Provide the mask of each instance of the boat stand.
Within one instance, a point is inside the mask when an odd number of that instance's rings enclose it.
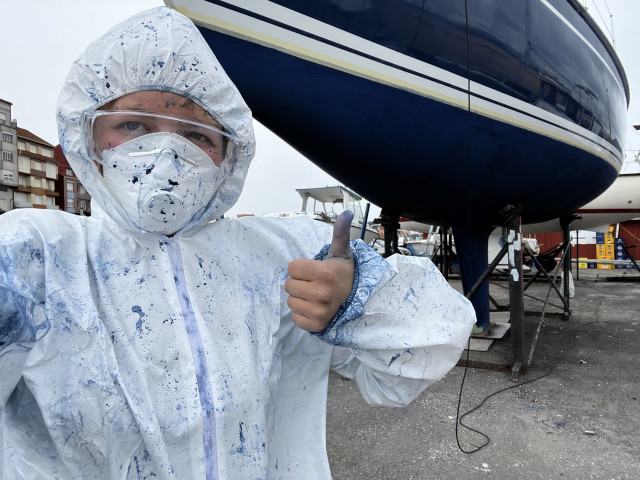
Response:
[[[388,213],[383,210],[380,215],[379,223],[384,228],[384,252],[382,256],[385,258],[397,253],[401,253],[398,247],[398,233],[397,231],[400,227],[399,220],[400,216]]]
[[[433,251],[432,255],[430,255],[430,258],[436,267],[447,281],[449,280],[450,271],[450,267],[452,264],[452,258],[453,254],[452,249],[452,243],[450,237],[449,227],[444,226],[438,234],[440,238],[440,242]]]
[[[510,313],[509,320],[511,332],[511,350],[513,363],[511,369],[512,380],[517,381],[521,374],[525,374],[528,364],[525,360],[524,311],[524,296],[522,258],[521,223],[520,208],[509,206],[502,211],[503,223],[503,237],[506,241],[501,250],[467,294],[468,299],[472,298],[481,287],[505,255],[508,255],[509,301],[508,309]],[[506,370],[507,366],[478,361],[460,361],[458,365],[489,369]]]
[[[500,305],[490,295],[490,300],[498,311],[510,311],[509,321],[511,330],[511,350],[513,362],[511,368],[511,380],[518,381],[521,374],[525,374],[532,361],[545,316],[559,316],[567,320],[571,314],[569,299],[571,258],[570,253],[570,218],[563,222],[563,244],[536,256],[528,247],[523,247],[521,237],[521,221],[518,210],[512,209],[512,215],[507,214],[502,237],[506,239],[505,245],[467,295],[470,299],[506,254],[508,257],[509,305]],[[524,293],[541,275],[550,284],[545,300]],[[524,317],[540,314],[540,319],[527,353],[524,326]],[[522,265],[522,256],[523,250],[531,256],[537,268],[536,274],[525,283]],[[524,311],[524,296],[545,303],[541,312]],[[471,367],[504,370],[508,367],[482,362],[475,361],[467,363]],[[549,300],[552,289],[556,292],[563,305],[550,304]],[[560,272],[563,272],[564,286],[563,293],[556,286]],[[548,305],[563,310],[561,314],[547,313]],[[560,263],[556,264],[556,256],[562,252]],[[548,264],[553,261],[553,270]],[[553,277],[546,271],[553,271]],[[501,286],[493,281],[493,285]]]
[[[501,213],[502,219],[503,238],[507,240],[501,250],[466,295],[468,299],[472,298],[492,273],[503,258],[508,254],[508,279],[509,305],[501,305],[489,295],[489,299],[498,311],[509,311],[509,319],[511,343],[512,364],[506,365],[474,360],[461,360],[457,365],[511,372],[511,379],[516,382],[527,370],[532,361],[535,348],[538,341],[545,316],[559,316],[568,319],[571,314],[569,302],[569,294],[571,267],[570,218],[563,222],[563,243],[557,247],[537,255],[522,245],[520,207],[507,206]],[[385,230],[385,257],[399,252],[397,230],[399,226],[399,217],[381,211],[381,224]],[[451,250],[448,239],[448,229],[443,229],[440,255],[435,259],[441,272],[448,279]],[[545,300],[524,293],[540,276],[550,284]],[[540,320],[528,350],[525,339],[524,316],[540,315]],[[524,284],[523,263],[523,247],[535,263],[537,272]],[[524,311],[524,296],[545,303],[542,312]],[[550,294],[554,289],[563,305],[549,303]],[[560,272],[564,275],[564,292],[560,291],[556,285]],[[560,309],[562,313],[547,312],[548,305]],[[562,252],[561,261],[556,265],[555,257]],[[492,281],[493,285],[501,286]],[[552,261],[553,268],[549,267]],[[548,275],[553,271],[553,276]]]

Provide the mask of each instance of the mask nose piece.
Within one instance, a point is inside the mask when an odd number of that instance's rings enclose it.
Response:
[[[198,162],[191,159],[185,156],[180,156],[174,148],[165,147],[163,148],[157,148],[147,151],[142,151],[129,153],[129,157],[138,157],[152,155],[158,155],[159,158],[165,155],[172,157],[175,162],[181,161],[188,164],[193,166],[197,166]]]
[[[146,213],[155,220],[163,222],[169,222],[175,220],[180,214],[182,210],[182,205],[180,197],[176,194],[170,191],[165,191],[161,190],[151,192],[145,197],[144,202],[146,209]]]
[[[189,165],[193,166],[197,166],[198,162],[191,159],[186,156],[180,156],[176,150],[172,148],[165,147],[161,149],[159,153],[161,157],[165,155],[171,157],[176,164],[180,166],[182,162]]]

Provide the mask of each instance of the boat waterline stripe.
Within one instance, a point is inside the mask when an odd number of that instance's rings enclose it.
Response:
[[[586,137],[564,127],[551,123],[546,120],[515,109],[508,105],[501,105],[482,97],[471,95],[471,111],[478,114],[507,124],[511,124],[569,145],[589,151],[606,161],[618,171],[621,167],[622,161],[615,150],[610,149]],[[612,159],[617,159],[617,162]]]
[[[237,1],[221,0],[205,0],[206,8],[217,8],[221,11],[231,11],[242,17],[247,17],[257,23],[267,25],[332,46],[340,50],[350,52],[405,71],[423,76],[428,79],[435,81],[452,88],[458,89],[466,93],[467,85],[467,79],[439,67],[427,63],[320,21],[274,3],[268,0],[252,0],[251,4],[247,4],[240,7],[236,5]],[[305,25],[304,29],[293,25]]]
[[[278,50],[317,64],[356,75],[360,77],[391,86],[419,93],[423,96],[435,98],[444,103],[467,109],[468,105],[467,91],[450,85],[442,81],[437,81],[406,69],[408,75],[419,76],[428,81],[435,84],[428,88],[412,83],[348,62],[344,61],[332,56],[320,53],[316,50],[303,47],[291,42],[286,42],[271,36],[213,17],[208,16],[179,6],[178,11],[192,19],[197,24],[212,27],[217,31],[249,42]],[[386,67],[383,63],[360,54],[353,53],[340,49],[341,51],[367,60],[371,60]],[[443,90],[456,90],[448,95]],[[398,70],[396,66],[389,64],[388,67]],[[326,40],[322,42],[326,44]]]
[[[255,21],[271,25],[283,30],[315,41],[323,45],[328,45],[340,50],[408,74],[418,76],[428,81],[438,83],[446,87],[460,91],[466,96],[468,92],[467,79],[426,63],[374,43],[275,4],[266,0],[254,0],[251,11],[246,8],[238,7],[228,0],[209,0],[208,3],[213,3],[240,15],[250,17]],[[595,134],[563,118],[475,82],[471,82],[471,93],[500,105],[528,115],[533,118],[556,126],[581,137],[595,144],[600,144],[604,141]],[[270,11],[268,16],[257,13],[260,9],[260,3],[288,12],[294,18],[309,20],[311,24],[310,28],[314,26],[318,29],[319,24],[337,35],[353,38],[370,51],[375,51],[379,54],[390,52],[394,59],[402,58],[405,62],[386,60],[382,55],[378,56],[350,47],[342,42],[333,41],[306,30],[300,29],[276,19],[283,17],[282,13],[278,14]],[[617,149],[609,144],[603,147],[617,159],[614,165],[622,164],[621,152],[616,153]],[[556,15],[561,16],[558,11],[553,10]],[[272,49],[274,45],[264,45]],[[435,74],[444,76],[438,79]],[[431,74],[423,73],[430,70]],[[468,100],[465,108],[469,107]],[[406,66],[401,63],[412,66]]]
[[[383,64],[378,59],[368,58],[360,52],[347,52],[334,45],[328,45],[324,39],[313,39],[287,29],[287,32],[315,43],[322,42],[322,46],[329,47],[349,56],[374,63],[379,67],[378,71],[335,56],[319,53],[318,49],[306,48],[296,43],[278,38],[216,17],[182,7],[174,7],[198,23],[234,37],[290,54],[303,59],[367,79],[372,81],[408,91],[463,109],[470,109],[475,113],[526,129],[580,148],[595,154],[609,163],[618,171],[622,162],[621,153],[612,145],[583,128],[564,120],[566,126],[558,125],[562,118],[485,87],[484,90],[503,97],[508,104],[500,102],[485,95],[478,95],[472,91],[469,99],[466,91],[442,82],[437,82],[423,74],[396,66],[387,62]],[[522,103],[522,109],[515,109],[510,105],[515,102]],[[486,101],[476,104],[474,96]],[[398,78],[397,71],[404,74],[405,78]],[[228,9],[210,4],[210,8]],[[516,113],[510,116],[505,108]],[[381,70],[393,70],[386,75]],[[536,113],[544,113],[547,119]],[[242,16],[244,12],[233,12]],[[544,128],[543,123],[552,128]],[[269,23],[268,25],[285,30]],[[533,120],[526,121],[525,116]]]
[[[305,30],[300,29],[265,16],[242,9],[233,5],[223,7],[253,18],[257,20],[298,35],[352,54],[395,69],[438,83],[448,88],[452,88],[461,92],[465,95],[467,94],[467,80],[464,78],[433,66],[433,69],[439,70],[441,74],[448,73],[449,81],[430,75],[423,73],[409,67],[404,66],[399,63],[384,59],[349,46],[318,35]],[[311,50],[313,53],[313,58],[305,58],[311,60],[317,56],[317,50]],[[252,34],[250,37],[242,39],[254,41],[255,34]],[[453,78],[458,80],[459,85],[452,83]],[[266,47],[272,47],[272,44],[265,44],[259,43]],[[425,63],[409,57],[413,61],[423,64]],[[393,53],[404,56],[405,55],[392,51]],[[220,4],[214,0],[210,3]],[[346,33],[340,29],[340,32]],[[385,47],[382,48],[389,50]]]
[[[466,79],[434,65],[426,64],[419,60],[360,37],[276,3],[270,0],[253,0],[249,2],[238,0],[200,0],[207,5],[212,4],[273,25],[336,45],[343,49],[352,50],[351,45],[359,45],[354,48],[359,54],[368,56],[382,62],[402,67],[401,63],[412,64],[420,64],[424,69],[421,73],[426,74],[428,78],[436,79],[435,74],[445,77],[445,83],[458,88],[466,88]],[[612,71],[609,65],[592,44],[554,7],[546,0],[537,0],[563,23],[567,26],[576,37],[590,49],[607,69],[622,91],[626,91],[620,82],[618,74]],[[308,27],[304,30],[292,26],[303,23]],[[407,66],[412,72],[420,71],[420,67],[412,66]],[[191,3],[184,0],[166,3]],[[339,39],[334,41],[327,38],[334,37]]]
[[[482,98],[492,103],[526,115],[532,118],[545,122],[550,125],[558,127],[581,137],[593,143],[601,145],[615,156],[621,164],[622,160],[622,152],[601,137],[590,131],[575,124],[575,123],[518,99],[501,94],[496,95],[496,91],[481,84],[471,81],[470,86],[471,95]]]

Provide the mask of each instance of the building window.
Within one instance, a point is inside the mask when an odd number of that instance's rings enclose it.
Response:
[[[67,199],[67,208],[73,208],[74,206],[74,200],[72,198],[68,198],[70,199]]]
[[[58,168],[57,164],[50,162],[45,162],[45,166],[46,176],[47,178],[56,179],[58,174]]]
[[[18,155],[18,171],[21,173],[30,174],[31,170],[30,165],[30,159],[27,157],[22,155]]]
[[[67,181],[67,192],[74,192],[74,187],[75,183],[71,181]]]
[[[32,153],[38,154],[38,149],[37,145],[32,144],[28,144],[29,150]]]
[[[35,170],[42,171],[44,170],[44,167],[42,162],[34,160],[31,160],[31,168]]]
[[[3,132],[2,136],[2,140],[6,142],[13,143],[13,134],[7,132]]]
[[[65,175],[68,176],[72,176],[74,175],[72,170],[68,168],[65,171]]]
[[[79,208],[83,210],[86,210],[87,208],[87,202],[85,201],[80,201],[79,204]]]
[[[12,152],[2,151],[2,160],[5,161],[13,162],[13,154]]]
[[[86,194],[87,192],[83,185],[82,184],[78,184],[78,193],[81,194]]]

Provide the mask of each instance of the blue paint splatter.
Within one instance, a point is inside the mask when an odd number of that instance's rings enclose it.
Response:
[[[400,357],[402,353],[397,353],[397,354],[393,356],[388,364],[389,367],[395,360],[396,360]]]
[[[136,330],[140,333],[142,333],[143,317],[145,317],[145,315],[140,306],[136,305],[131,308],[132,312],[136,313],[140,316],[138,321],[136,323]]]

